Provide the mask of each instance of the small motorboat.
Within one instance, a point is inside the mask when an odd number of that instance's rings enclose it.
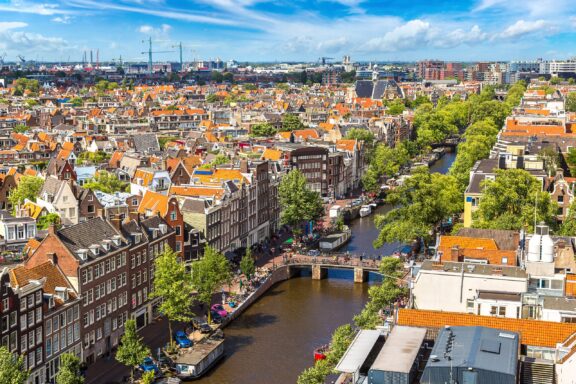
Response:
[[[372,212],[372,207],[369,205],[363,205],[360,210],[359,213],[360,217],[364,217],[370,215]]]
[[[319,347],[314,350],[314,361],[322,360],[326,359],[328,351],[329,351],[329,346],[328,344]]]

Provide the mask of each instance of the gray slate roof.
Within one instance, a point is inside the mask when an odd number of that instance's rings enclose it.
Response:
[[[115,236],[119,234],[111,224],[101,218],[94,218],[60,230],[58,232],[59,238],[70,251],[75,254],[81,249],[88,249],[92,245],[102,245],[104,240],[110,240]],[[127,245],[126,239],[123,238],[120,247],[116,247],[112,242],[110,253]],[[106,254],[104,248],[100,247],[100,255],[96,256],[92,253],[88,252],[88,257],[94,259],[102,256]]]

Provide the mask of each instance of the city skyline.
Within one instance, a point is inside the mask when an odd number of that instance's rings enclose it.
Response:
[[[0,53],[6,53],[6,60],[16,60],[19,53],[30,60],[65,61],[81,61],[84,51],[99,51],[100,61],[106,61],[121,56],[128,61],[145,61],[147,46],[142,41],[151,36],[155,42],[155,50],[172,52],[155,55],[158,60],[178,61],[178,49],[173,46],[182,41],[184,60],[216,58],[246,61],[310,61],[322,56],[331,56],[339,59],[346,53],[356,60],[407,61],[429,58],[452,60],[520,60],[537,58],[562,59],[576,55],[576,11],[570,10],[571,1],[519,1],[487,0],[452,2],[443,0],[430,2],[414,1],[408,4],[395,0],[386,1],[356,0],[275,1],[261,0],[195,0],[185,1],[163,0],[59,0],[49,4],[33,0],[2,0],[0,4],[3,19],[0,23]]]

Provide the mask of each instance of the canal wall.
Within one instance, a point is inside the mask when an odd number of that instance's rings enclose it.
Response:
[[[280,266],[272,272],[272,274],[244,301],[230,314],[225,318],[219,328],[224,328],[240,315],[271,288],[276,284],[294,277],[296,272],[294,267],[288,266]]]

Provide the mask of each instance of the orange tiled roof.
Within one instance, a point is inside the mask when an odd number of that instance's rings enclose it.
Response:
[[[54,295],[56,287],[72,288],[69,283],[57,266],[53,265],[51,261],[47,261],[32,268],[28,268],[24,266],[18,266],[10,271],[10,276],[11,284],[21,287],[27,285],[30,280],[38,280],[45,277],[46,281],[44,285],[44,292]]]
[[[305,140],[312,138],[313,139],[319,139],[319,135],[317,131],[314,129],[304,129],[302,130],[297,130],[293,131],[295,136]]]
[[[342,139],[336,141],[336,147],[338,150],[342,150],[350,152],[352,152],[355,150],[357,142],[356,140]]]
[[[119,151],[115,151],[112,155],[109,161],[109,166],[114,168],[116,167],[118,162],[121,161],[124,155],[124,152]]]
[[[555,348],[557,343],[561,343],[576,332],[576,324],[570,323],[561,323],[535,320],[504,318],[500,317],[480,316],[472,314],[409,309],[400,309],[398,313],[398,325],[432,328],[440,328],[447,325],[454,326],[481,326],[517,332],[521,335],[521,343],[525,345],[542,347]]]
[[[62,145],[62,149],[70,151],[74,150],[74,144],[70,142],[64,142]]]
[[[212,183],[221,183],[227,181],[237,181],[241,183],[248,182],[248,181],[242,174],[239,169],[228,169],[218,168],[213,171],[212,174],[207,175],[203,174],[195,173],[194,172],[193,177],[199,179],[200,182],[209,184]]]
[[[142,179],[142,184],[140,185],[146,186],[150,185],[152,181],[154,176],[154,172],[152,171],[141,169],[137,169],[135,172],[133,179]]]
[[[165,217],[168,211],[168,207],[169,197],[165,195],[147,190],[142,199],[138,208],[138,213],[145,214],[150,211],[153,214],[159,213],[163,217]]]
[[[282,151],[269,148],[265,149],[262,155],[262,159],[274,161],[277,161],[281,159],[282,155]]]
[[[463,249],[477,249],[494,250],[498,250],[498,247],[494,239],[484,238],[479,238],[460,236],[440,236],[440,242],[439,247],[450,248],[454,246],[457,246]]]
[[[215,197],[219,198],[223,196],[225,190],[221,188],[209,187],[187,186],[172,186],[170,189],[170,194],[173,195],[191,197]]]

